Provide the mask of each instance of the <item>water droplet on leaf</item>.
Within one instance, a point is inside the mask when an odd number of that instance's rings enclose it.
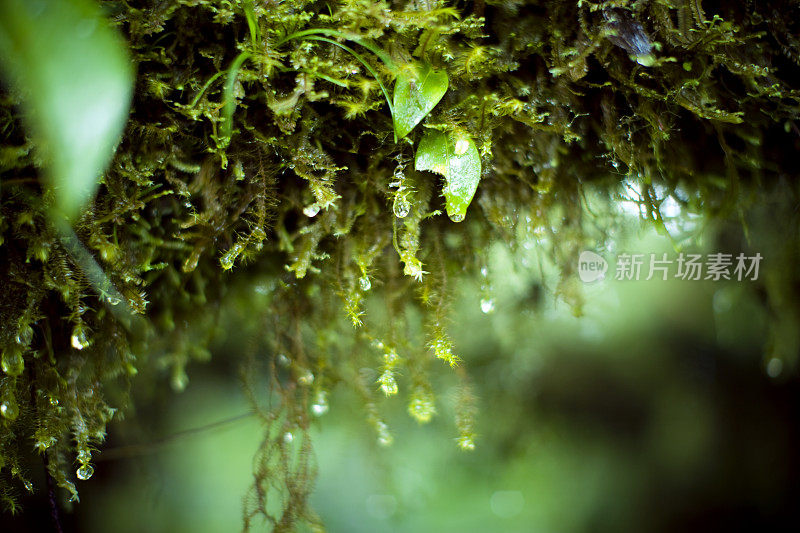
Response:
[[[492,299],[482,299],[480,303],[481,310],[484,314],[488,314],[494,311],[494,303]]]
[[[460,213],[454,213],[449,215],[450,220],[453,222],[458,223],[462,222],[465,218],[465,215]]]
[[[293,434],[290,432],[286,432],[283,436],[283,440],[286,445],[290,444],[293,442],[294,438]]]

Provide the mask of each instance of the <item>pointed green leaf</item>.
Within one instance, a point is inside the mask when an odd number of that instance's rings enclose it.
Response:
[[[415,164],[416,170],[427,170],[443,175],[446,181],[444,192],[447,213],[451,220],[458,222],[463,221],[467,209],[477,189],[481,173],[481,162],[479,153],[473,140],[463,132],[455,132],[447,133],[436,130],[430,130],[422,138],[417,149]]]
[[[428,62],[399,70],[394,88],[393,101],[393,115],[395,134],[399,140],[410,132],[436,105],[442,99],[448,88],[449,80],[446,71],[435,71]]]
[[[18,92],[22,98],[27,126],[46,164],[45,177],[54,191],[57,211],[69,217],[75,216],[95,191],[101,174],[110,161],[126,120],[133,88],[133,69],[123,39],[104,20],[96,3],[90,0],[1,0],[0,9],[0,73]]]

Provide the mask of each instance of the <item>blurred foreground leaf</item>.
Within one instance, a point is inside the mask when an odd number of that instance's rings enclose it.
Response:
[[[102,17],[99,8],[90,0],[1,0],[0,5],[0,64],[3,76],[20,94],[30,132],[35,141],[46,164],[45,176],[55,193],[57,213],[72,218],[95,192],[99,176],[109,162],[126,120],[133,89],[133,69],[123,41]]]

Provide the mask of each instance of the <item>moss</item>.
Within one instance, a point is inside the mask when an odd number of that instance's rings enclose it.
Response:
[[[461,447],[474,448],[473,400],[455,348],[447,335],[448,278],[479,270],[488,244],[498,240],[517,246],[521,235],[553,234],[551,254],[565,271],[560,295],[581,309],[569,264],[592,237],[586,226],[598,223],[584,207],[583,193],[589,186],[614,202],[622,184],[640,195],[644,216],[664,230],[659,205],[669,195],[688,212],[743,219],[763,188],[791,175],[798,134],[800,47],[795,35],[798,6],[791,2],[716,3],[703,9],[698,1],[535,2],[484,0],[451,5],[440,1],[135,1],[101,3],[128,41],[138,69],[134,102],[124,136],[94,200],[74,226],[75,241],[65,242],[47,221],[51,199],[39,183],[39,162],[19,119],[14,93],[0,96],[0,224],[3,256],[0,342],[4,373],[0,381],[0,495],[13,511],[19,487],[29,487],[27,453],[31,445],[47,457],[50,475],[76,498],[75,473],[100,449],[109,420],[130,407],[129,388],[142,376],[183,389],[190,360],[205,359],[221,302],[242,296],[235,283],[258,288],[260,298],[247,322],[268,330],[242,359],[251,368],[266,361],[279,408],[254,404],[267,428],[246,510],[246,522],[265,514],[279,532],[291,530],[298,521],[319,522],[306,505],[315,473],[309,462],[294,463],[292,454],[310,455],[307,428],[330,387],[345,383],[363,395],[366,419],[382,443],[392,440],[375,398],[378,391],[406,396],[411,415],[424,423],[434,414],[436,389],[429,383],[437,358],[456,368],[462,391],[456,430]],[[481,182],[463,223],[445,217],[441,177],[412,169],[415,149],[427,127],[464,132],[475,140],[482,162]],[[398,142],[382,85],[390,88],[403,68],[422,60],[447,73],[450,88],[416,128]],[[334,29],[348,38],[326,37],[355,49],[359,42],[388,43],[384,58],[359,47],[359,58],[327,40],[285,37],[310,28]],[[78,256],[87,249],[112,285],[101,295]],[[779,269],[766,289],[774,299],[797,278]],[[797,347],[778,331],[774,346],[783,346],[780,356],[795,357]],[[791,299],[781,298],[776,308],[781,316],[797,316]],[[409,321],[421,316],[426,338],[411,337]],[[266,502],[274,492],[282,499],[277,512]],[[142,320],[119,320],[122,307]],[[793,181],[786,195],[797,198]]]

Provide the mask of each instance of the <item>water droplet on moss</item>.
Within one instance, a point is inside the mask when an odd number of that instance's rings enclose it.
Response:
[[[87,449],[82,449],[78,451],[77,458],[78,462],[83,463],[81,464],[89,463],[91,460],[91,452]]]
[[[72,347],[78,350],[82,350],[86,348],[91,344],[87,337],[84,327],[80,324],[74,327],[73,332],[71,338],[71,343]]]
[[[448,215],[451,221],[456,223],[460,223],[461,222],[465,219],[465,215],[463,214],[458,213],[454,213]]]
[[[187,387],[188,383],[188,376],[183,368],[179,368],[173,372],[173,375],[171,381],[171,385],[174,390],[178,392],[182,392]]]
[[[393,212],[396,217],[401,219],[407,217],[411,209],[410,203],[404,198],[398,195],[393,202]]]
[[[4,373],[10,376],[18,376],[24,371],[24,361],[21,350],[14,347],[4,352],[0,364]]]
[[[26,327],[21,328],[16,337],[16,342],[22,346],[28,347],[32,340],[33,336],[33,332],[32,328],[28,325],[24,326]]]
[[[94,473],[94,469],[92,465],[87,463],[82,465],[77,469],[76,473],[77,477],[81,480],[87,480],[91,478]]]
[[[19,409],[17,404],[14,399],[8,399],[3,402],[0,406],[0,415],[8,420],[13,421],[18,417],[19,413]]]
[[[384,422],[380,421],[377,423],[378,437],[378,443],[383,446],[390,446],[393,442],[393,438],[391,434],[387,425]]]
[[[458,438],[457,444],[462,450],[471,451],[475,449],[475,444],[471,435],[465,435]]]
[[[364,275],[359,280],[359,286],[362,291],[369,291],[371,288],[371,282],[368,276]]]
[[[307,206],[303,209],[303,214],[310,218],[315,217],[319,213],[320,209],[320,204],[314,203]]]
[[[419,422],[421,423],[425,423],[429,422],[436,411],[433,401],[428,397],[415,397],[410,403],[408,409],[409,414]]]
[[[303,370],[297,379],[298,383],[305,386],[311,385],[314,381],[315,377],[313,373],[309,370]]]
[[[235,257],[230,251],[223,255],[220,259],[220,264],[223,270],[228,270],[232,268],[234,264]]]
[[[286,432],[283,436],[283,440],[286,445],[290,444],[293,442],[294,438],[293,434],[290,432]]]
[[[494,311],[494,303],[492,299],[482,299],[480,303],[480,306],[481,310],[484,314],[488,314]]]
[[[325,391],[319,391],[316,396],[315,402],[311,407],[312,413],[316,416],[321,416],[325,414],[329,409],[329,405],[327,400],[327,396]]]
[[[398,386],[395,378],[393,374],[390,370],[385,370],[381,375],[378,380],[378,382],[383,393],[387,396],[395,395],[398,391]]]

